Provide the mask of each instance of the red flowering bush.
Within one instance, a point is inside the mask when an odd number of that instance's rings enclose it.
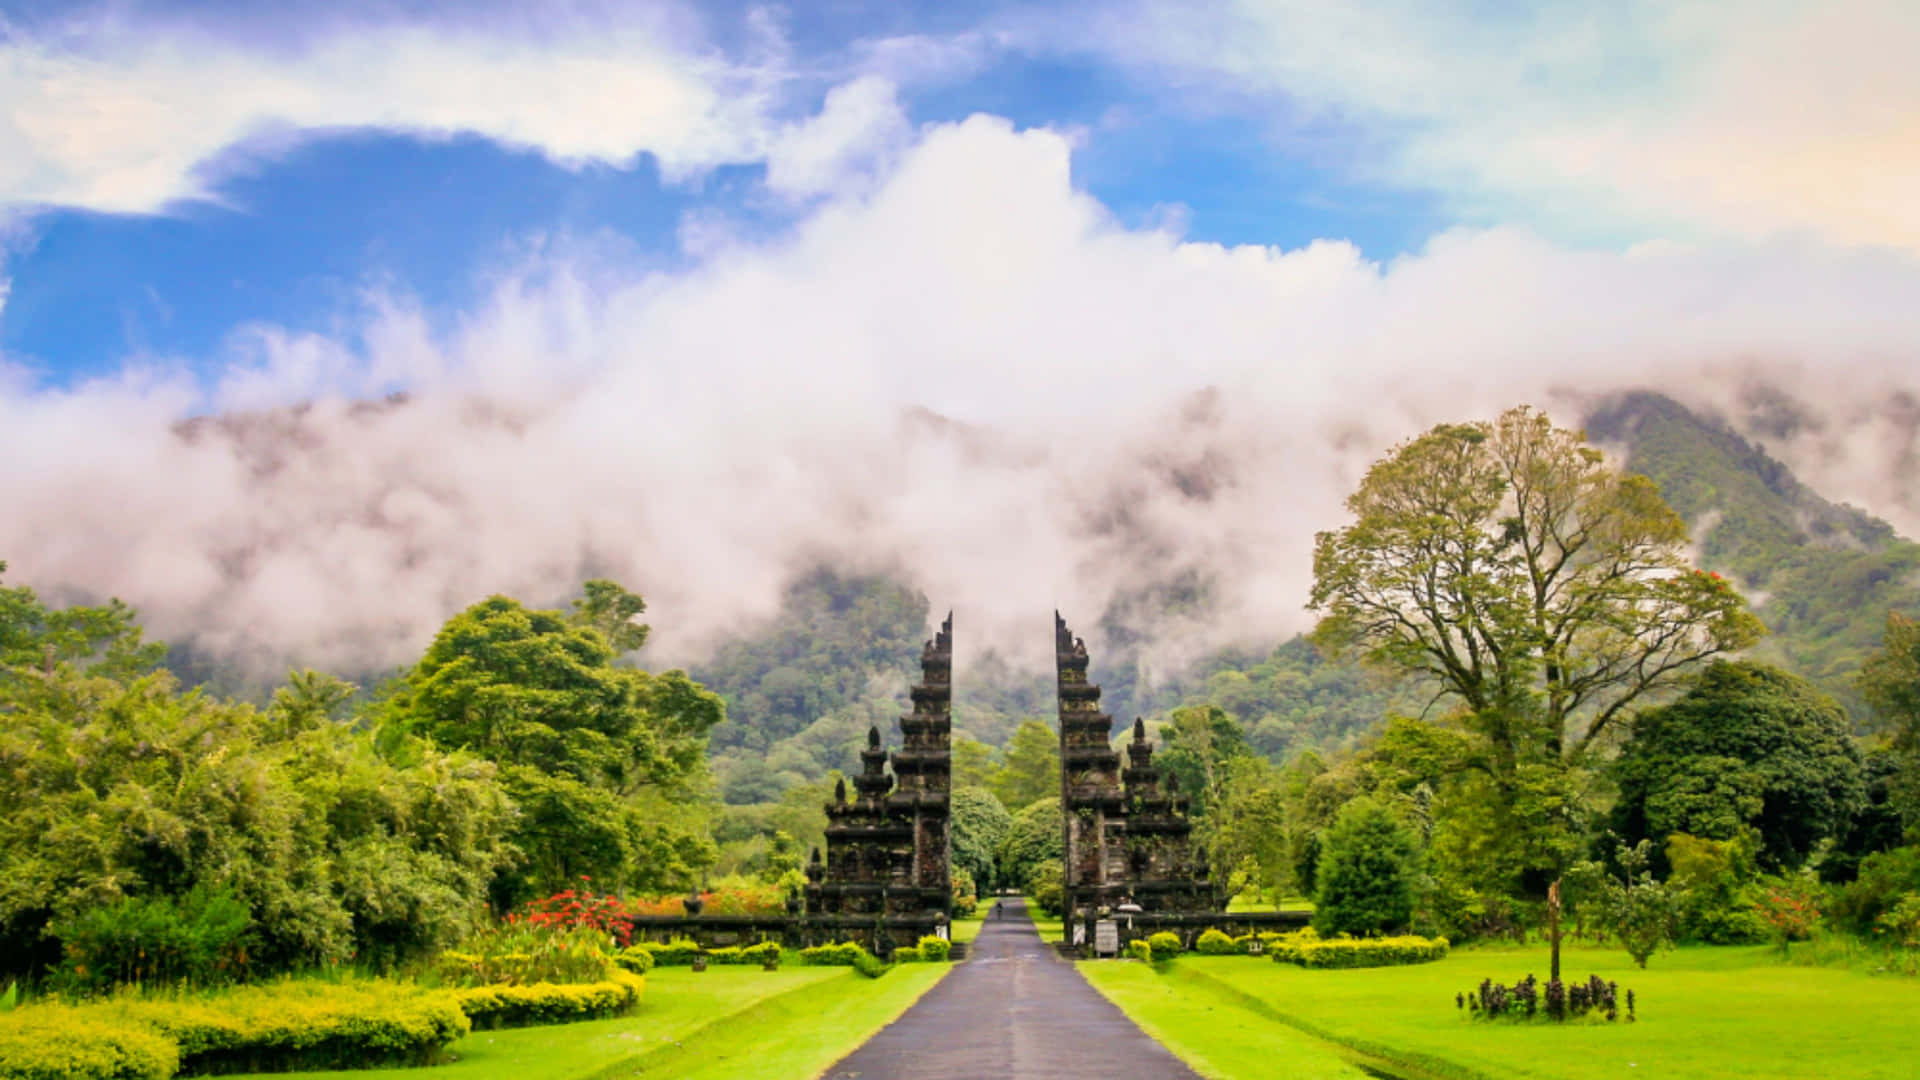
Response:
[[[616,896],[597,894],[585,889],[577,890],[568,889],[544,898],[527,902],[519,913],[507,916],[508,922],[520,922],[537,929],[591,929],[608,936],[620,948],[631,944],[633,911]]]
[[[1756,911],[1783,949],[1791,942],[1807,940],[1821,916],[1817,895],[1807,887],[1796,882],[1782,881],[1765,886],[1757,899]]]

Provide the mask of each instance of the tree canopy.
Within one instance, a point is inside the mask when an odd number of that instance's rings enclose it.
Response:
[[[1758,831],[1761,862],[1776,870],[1802,865],[1820,841],[1843,831],[1863,801],[1862,758],[1840,706],[1802,679],[1772,667],[1750,663],[1716,662],[1705,669],[1680,699],[1637,714],[1614,769],[1620,792],[1614,811],[1615,828],[1630,842],[1648,838],[1658,843],[1674,832],[1727,841],[1749,827]]]
[[[1521,405],[1490,423],[1443,424],[1398,447],[1372,467],[1346,504],[1357,520],[1346,528],[1317,534],[1311,607],[1324,613],[1315,640],[1337,650],[1357,650],[1374,662],[1431,677],[1441,693],[1462,699],[1503,752],[1529,736],[1517,728],[1521,714],[1536,713],[1546,749],[1571,758],[1585,753],[1626,709],[1693,666],[1757,640],[1763,629],[1728,582],[1689,566],[1686,529],[1649,479],[1615,469],[1576,432],[1555,427],[1547,416]]]

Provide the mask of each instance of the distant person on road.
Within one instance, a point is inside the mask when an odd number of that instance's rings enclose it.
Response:
[[[999,920],[1002,915],[1002,901],[996,901],[992,910],[992,916],[995,921]]]

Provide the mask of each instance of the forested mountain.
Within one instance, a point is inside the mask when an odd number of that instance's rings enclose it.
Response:
[[[1801,675],[1840,699],[1857,718],[1862,707],[1851,681],[1865,656],[1881,644],[1888,610],[1920,611],[1920,545],[1896,535],[1890,525],[1855,507],[1828,501],[1799,481],[1788,468],[1723,423],[1699,416],[1664,396],[1639,392],[1607,402],[1588,416],[1587,431],[1593,441],[1626,448],[1626,466],[1655,480],[1667,501],[1688,521],[1704,567],[1728,575],[1748,594],[1771,633],[1756,653]]]
[[[1739,582],[1772,632],[1756,653],[1812,680],[1859,716],[1861,707],[1851,680],[1864,656],[1879,645],[1888,609],[1920,611],[1920,547],[1865,511],[1826,500],[1736,430],[1656,393],[1634,393],[1602,401],[1585,418],[1590,439],[1624,455],[1628,467],[1653,479],[1689,525],[1705,566]],[[781,615],[765,629],[731,644],[694,675],[727,697],[730,719],[714,737],[724,789],[735,802],[768,799],[794,780],[816,778],[851,761],[868,723],[890,731],[927,626],[927,598],[893,580],[817,570],[794,583]],[[1133,656],[1144,643],[1131,630],[1169,612],[1190,619],[1207,607],[1209,583],[1183,579],[1149,586],[1117,601],[1099,622],[1105,642],[1092,675],[1105,688],[1104,705],[1118,717],[1157,716],[1181,704],[1216,704],[1236,719],[1257,751],[1279,760],[1301,749],[1335,750],[1350,747],[1390,713],[1418,715],[1431,700],[1415,686],[1393,684],[1353,664],[1329,660],[1298,636],[1266,650],[1237,648],[1209,655],[1184,672],[1149,683]],[[1024,717],[1052,718],[1052,680],[1017,670],[990,654],[970,664],[955,692],[956,734],[1001,747]]]

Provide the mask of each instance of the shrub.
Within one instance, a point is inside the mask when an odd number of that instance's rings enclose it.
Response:
[[[501,923],[470,937],[462,949],[441,953],[436,966],[442,981],[457,986],[591,983],[605,980],[616,967],[614,957],[605,949],[606,937],[594,928],[538,927],[525,922]]]
[[[889,970],[889,965],[863,950],[854,957],[852,965],[855,970],[865,977],[876,979],[883,975]]]
[[[1271,953],[1277,943],[1286,939],[1287,935],[1279,932],[1263,931],[1232,937],[1233,952],[1240,954],[1252,954],[1254,951],[1252,947],[1255,942],[1259,942],[1261,954]]]
[[[925,960],[932,962],[945,962],[949,960],[951,953],[951,943],[948,939],[930,935],[920,939],[918,943],[918,951]]]
[[[1905,896],[1920,892],[1920,844],[1872,854],[1861,861],[1856,880],[1837,890],[1830,905],[1832,920],[1842,927],[1862,936],[1873,934],[1879,917],[1898,905]]]
[[[427,1065],[443,1060],[445,1047],[470,1031],[470,1023],[451,993],[429,992],[380,980],[339,982],[289,981],[185,999],[152,998],[106,1002],[95,1006],[102,1014],[150,1029],[171,1040],[178,1049],[181,1071],[189,1073],[296,1071],[378,1065]]]
[[[1920,893],[1905,896],[1889,910],[1881,914],[1875,923],[1876,931],[1892,944],[1904,948],[1920,948]]]
[[[536,928],[566,930],[589,929],[604,937],[610,937],[622,947],[629,945],[632,939],[632,916],[616,896],[596,894],[589,890],[568,889],[541,899],[528,901],[517,915],[509,917],[509,921],[526,923]]]
[[[740,949],[740,962],[747,964],[763,964],[769,961],[778,962],[782,956],[782,947],[778,941],[767,940]]]
[[[921,962],[926,958],[921,950],[916,946],[904,946],[896,949],[890,956],[893,963],[914,963]]]
[[[954,915],[958,917],[970,917],[976,913],[978,906],[977,886],[973,875],[964,867],[954,866],[951,871],[952,904]]]
[[[561,985],[542,983],[526,986],[483,986],[453,991],[454,999],[475,1028],[487,1030],[610,1018],[625,1015],[638,1004],[646,983],[643,978],[625,971],[616,971],[607,981],[587,984]]]
[[[1151,934],[1147,939],[1152,959],[1157,962],[1171,960],[1182,951],[1180,940],[1176,934],[1166,931]]]
[[[83,990],[105,989],[119,983],[170,983],[188,981],[202,986],[230,982],[243,976],[252,942],[250,909],[228,891],[197,886],[182,896],[127,897],[111,904],[87,908],[80,914],[53,923],[48,932],[62,941],[63,957],[56,979],[67,987]]]
[[[1127,943],[1124,954],[1127,959],[1139,960],[1145,962],[1149,962],[1153,959],[1150,945],[1145,939],[1134,939]]]
[[[1801,883],[1790,880],[1773,881],[1761,890],[1756,906],[1759,916],[1769,929],[1771,936],[1784,950],[1790,942],[1807,940],[1820,917],[1817,894]]]
[[[822,966],[854,966],[859,957],[870,955],[857,943],[845,942],[818,946],[802,949],[799,954],[803,964]]]
[[[690,966],[696,956],[701,955],[704,951],[697,943],[689,939],[677,939],[666,943],[642,942],[634,944],[633,948],[644,949],[652,955],[655,966],[665,967],[672,966]]]
[[[1518,1020],[1531,1019],[1543,1011],[1549,1020],[1561,1021],[1593,1012],[1601,1013],[1609,1021],[1617,1021],[1622,998],[1617,983],[1605,981],[1594,975],[1584,982],[1565,984],[1556,979],[1541,985],[1531,974],[1511,987],[1485,980],[1474,990],[1455,995],[1456,1007],[1465,1011],[1474,1019],[1510,1018]],[[1629,1022],[1634,1021],[1635,995],[1628,989],[1623,997]]]
[[[1364,939],[1299,940],[1279,943],[1271,950],[1275,961],[1317,969],[1336,969],[1393,966],[1431,962],[1444,958],[1450,947],[1446,938],[1403,937]]]
[[[1064,889],[1060,867],[1057,862],[1050,862],[1034,869],[1029,878],[1029,892],[1031,897],[1044,914],[1050,917],[1059,917],[1064,911]]]
[[[0,1023],[0,1080],[162,1080],[173,1075],[179,1064],[179,1050],[172,1040],[142,1025],[115,1020],[104,1015],[98,1007],[72,1007],[60,1005],[34,1005],[9,1014]]]
[[[654,967],[656,962],[653,953],[644,947],[636,945],[627,948],[614,955],[615,962],[622,969],[635,975],[644,975]]]
[[[1195,951],[1204,955],[1228,955],[1244,951],[1241,947],[1237,946],[1233,938],[1218,929],[1208,929],[1200,935],[1195,945]]]
[[[1348,803],[1322,837],[1316,880],[1314,928],[1323,935],[1338,933],[1369,934],[1407,928],[1413,916],[1413,887],[1418,873],[1419,845],[1411,830],[1387,806],[1362,798]]]

